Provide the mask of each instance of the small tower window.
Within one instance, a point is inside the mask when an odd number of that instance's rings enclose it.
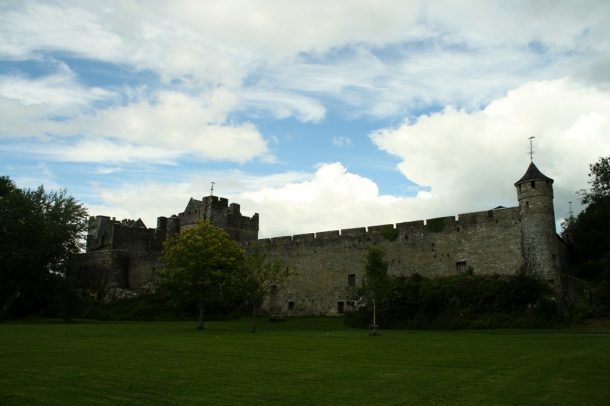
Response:
[[[339,314],[343,314],[344,312],[344,308],[345,302],[341,301],[340,301],[338,302],[337,303],[337,313]]]
[[[467,269],[467,265],[466,261],[460,261],[456,262],[456,271],[459,272],[465,272]]]
[[[349,274],[348,277],[348,286],[350,287],[354,287],[356,284],[356,275],[354,274]]]
[[[531,188],[535,188],[536,186],[535,185],[535,181],[532,181],[530,182]]]
[[[295,306],[295,302],[293,301],[289,301],[288,304],[288,310],[293,311]]]

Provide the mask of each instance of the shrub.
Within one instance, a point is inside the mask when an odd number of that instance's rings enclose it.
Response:
[[[563,321],[560,305],[551,295],[552,291],[544,282],[533,276],[521,272],[515,275],[480,275],[464,274],[435,278],[425,278],[418,274],[407,277],[391,277],[386,296],[378,302],[379,316],[379,324],[387,328],[488,328],[549,326]],[[370,310],[364,307],[354,312],[346,314],[345,321],[347,325],[355,327],[366,327],[369,322]]]

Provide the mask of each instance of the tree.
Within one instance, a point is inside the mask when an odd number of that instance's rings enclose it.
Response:
[[[44,285],[52,278],[65,278],[66,269],[70,258],[82,249],[86,227],[87,215],[86,209],[65,191],[47,193],[42,185],[34,190],[20,189],[7,177],[0,177],[0,306],[0,320],[5,318],[19,297],[22,302],[34,296],[48,295]]]
[[[198,329],[204,329],[204,315],[206,305],[215,300],[226,299],[234,287],[244,260],[244,252],[235,241],[231,240],[227,233],[221,229],[202,220],[194,227],[181,232],[173,238],[165,241],[162,259],[166,267],[160,272],[158,282],[160,289],[169,293],[175,297],[197,301],[198,309]]]
[[[608,157],[600,157],[598,162],[590,165],[589,182],[591,186],[590,190],[582,190],[578,193],[581,197],[583,204],[590,204],[605,198],[610,197],[610,156]]]
[[[579,191],[583,204],[587,204],[586,208],[581,212],[566,231],[569,235],[570,240],[574,243],[578,257],[578,262],[598,261],[604,257],[608,258],[610,254],[610,157],[602,157],[595,163],[590,165],[589,182],[591,186],[590,190],[583,190]]]
[[[590,285],[590,296],[593,305],[599,309],[604,314],[610,314],[610,164],[610,157],[601,157],[599,161],[591,165],[589,174],[591,189],[587,191],[580,190],[579,194],[586,207],[576,218],[564,232],[574,249],[574,258],[576,275],[588,281]]]
[[[242,284],[244,298],[250,303],[252,310],[252,333],[256,333],[256,313],[257,307],[261,305],[266,297],[270,292],[273,286],[276,286],[289,276],[289,269],[285,267],[281,261],[271,259],[266,251],[258,244],[254,244],[248,251],[245,261],[244,274],[240,280]]]
[[[375,246],[370,246],[368,249],[365,271],[365,291],[370,302],[372,302],[373,312],[373,321],[371,327],[371,335],[378,335],[377,314],[377,303],[384,295],[387,289],[389,279],[388,276],[388,264],[384,259],[384,252],[379,248]]]

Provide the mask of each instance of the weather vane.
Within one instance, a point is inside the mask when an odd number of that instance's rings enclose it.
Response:
[[[533,162],[533,154],[534,156],[533,147],[533,142],[532,140],[536,137],[532,136],[530,137],[529,138],[530,148],[529,153],[530,157],[530,161]]]
[[[215,182],[212,181],[211,183],[211,187],[210,196],[213,196]]]

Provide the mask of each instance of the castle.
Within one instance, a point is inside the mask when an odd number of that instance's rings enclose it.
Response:
[[[266,306],[287,315],[340,315],[354,306],[357,290],[362,281],[367,250],[370,245],[378,245],[385,253],[391,275],[408,275],[418,273],[427,276],[449,275],[462,272],[512,274],[522,270],[539,275],[557,290],[561,289],[561,274],[566,262],[565,246],[556,232],[553,202],[553,179],[545,176],[532,161],[522,177],[515,183],[518,206],[509,208],[499,207],[490,210],[424,220],[263,239],[258,239],[259,216],[248,217],[241,214],[239,205],[215,196],[204,197],[200,200],[190,199],[183,213],[169,217],[158,217],[156,229],[147,229],[141,220],[117,220],[104,216],[90,217],[86,253],[81,255],[77,263],[81,279],[85,278],[88,286],[145,291],[152,288],[164,240],[204,219],[222,228],[246,249],[254,243],[267,247],[272,257],[280,259],[295,272],[282,286],[274,286]]]

